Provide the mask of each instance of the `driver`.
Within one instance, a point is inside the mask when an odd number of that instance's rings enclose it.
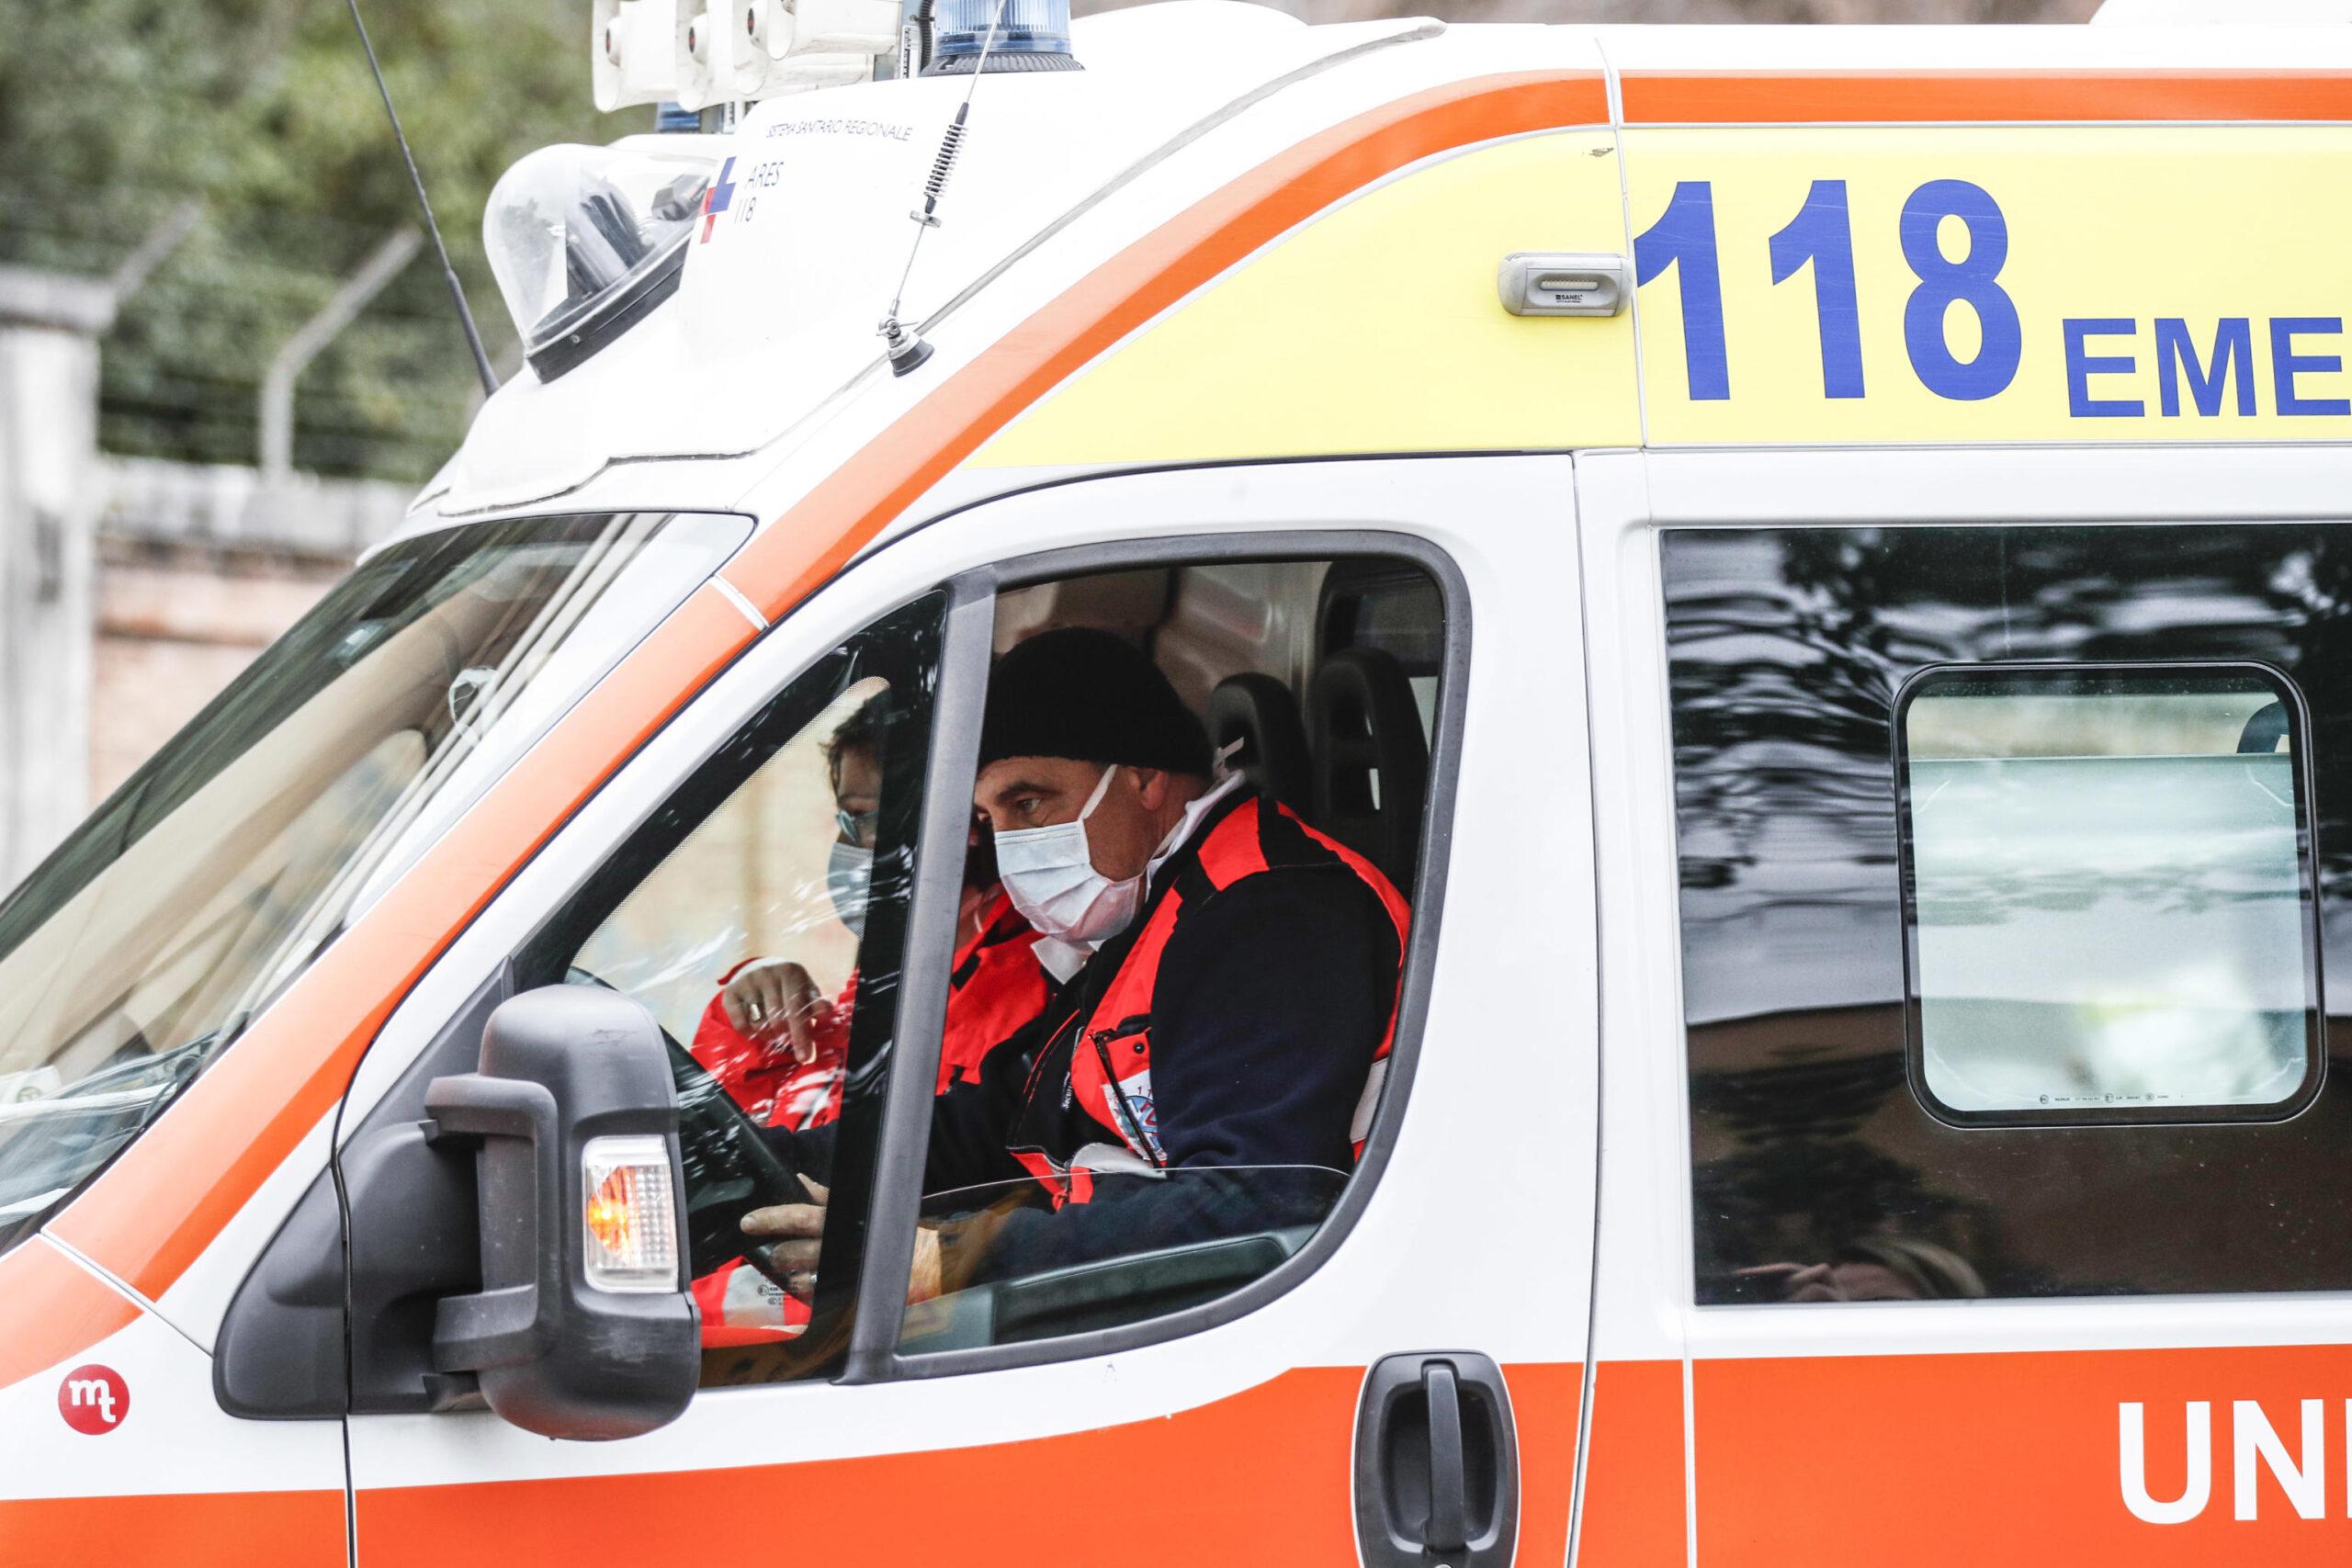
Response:
[[[1393,1033],[1408,913],[1405,899],[1373,864],[1249,791],[1238,774],[1213,784],[1207,736],[1161,672],[1138,650],[1107,633],[1074,627],[1036,636],[1000,660],[988,694],[974,802],[994,829],[999,873],[1012,902],[1041,934],[1082,957],[1082,966],[1034,1023],[934,1102],[924,1185],[930,1191],[1035,1180],[1048,1202],[997,1208],[919,1232],[910,1299],[1123,1254],[1319,1220],[1334,1183],[1351,1168],[1376,1101]],[[741,1223],[748,1235],[776,1239],[768,1258],[797,1296],[812,1292],[824,1218],[820,1201],[753,1210]],[[770,1130],[785,1159],[821,1179],[830,1172],[831,1128],[801,1133]]]

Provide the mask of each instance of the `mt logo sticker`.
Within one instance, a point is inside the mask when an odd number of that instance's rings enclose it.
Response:
[[[112,1369],[99,1364],[86,1364],[67,1371],[58,1390],[59,1413],[69,1427],[85,1435],[102,1435],[115,1430],[128,1415],[130,1400],[126,1381]]]

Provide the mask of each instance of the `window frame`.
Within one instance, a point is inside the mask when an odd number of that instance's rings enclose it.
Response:
[[[956,653],[957,597],[936,585],[872,616],[840,643],[793,670],[621,834],[515,945],[504,969],[509,993],[550,983],[579,950],[697,829],[723,809],[777,753],[773,750],[750,762],[741,775],[712,777],[712,768],[741,737],[780,722],[790,735],[814,721],[831,699],[814,701],[801,688],[831,665],[841,665],[841,690],[854,682],[865,643],[879,649],[876,662],[903,664],[919,676],[923,652],[878,638],[882,627],[929,618],[931,683],[912,679],[904,687],[929,746],[937,744],[945,702],[959,700],[946,678]],[[784,1382],[836,1381],[847,1367],[873,1234],[872,1186],[884,1167],[883,1101],[874,1089],[895,1080],[894,1063],[909,1035],[909,953],[916,952],[910,921],[897,917],[912,903],[877,899],[859,950],[862,968],[882,957],[902,983],[868,987],[869,1003],[853,1014],[824,1242],[837,1258],[845,1253],[858,1265],[854,1277],[841,1269],[819,1284],[808,1333],[812,1343],[838,1336],[842,1348]],[[932,840],[936,775],[926,753],[912,799],[886,800],[877,859],[899,847],[912,850],[916,886],[923,875],[922,847]],[[915,834],[910,846],[893,844],[909,818]],[[701,1384],[697,1393],[730,1386],[764,1386],[756,1379],[746,1384]],[[649,841],[662,850],[650,863],[637,860]],[[962,813],[953,826],[960,868]],[[931,1049],[935,1067],[938,1020],[933,1020]],[[944,1020],[944,966],[940,964],[941,1015]],[[667,818],[684,802],[684,821]]]
[[[2255,660],[2177,660],[1937,663],[1917,669],[1898,685],[1890,708],[1904,983],[1905,1069],[1909,1092],[1928,1116],[1953,1128],[2056,1128],[2222,1125],[2284,1122],[2299,1115],[2319,1099],[2328,1066],[2319,915],[2322,894],[2311,765],[2310,711],[2295,681],[2279,667]],[[1937,684],[1966,680],[2057,684],[2151,678],[2183,680],[2199,676],[2250,676],[2265,684],[2287,710],[2301,916],[2306,1059],[2303,1076],[2293,1093],[2279,1100],[2240,1106],[2202,1103],[2170,1109],[2154,1107],[1962,1110],[1941,1101],[1928,1084],[1926,1070],[1907,720],[1912,703]]]
[[[1366,1208],[1394,1150],[1419,1056],[1441,927],[1456,768],[1437,761],[1460,756],[1472,644],[1472,611],[1466,581],[1450,555],[1427,537],[1385,530],[1306,527],[1143,537],[1063,547],[991,563],[953,577],[924,800],[923,842],[952,841],[957,853],[918,857],[907,925],[907,953],[942,954],[939,964],[907,964],[856,1313],[842,1382],[929,1379],[1101,1357],[1194,1335],[1250,1314],[1299,1285],[1340,1248]],[[1439,588],[1445,622],[1429,793],[1421,826],[1416,893],[1386,1083],[1361,1156],[1338,1201],[1305,1246],[1262,1277],[1218,1300],[1115,1327],[1002,1345],[908,1354],[899,1345],[921,1201],[922,1162],[903,1156],[925,1145],[947,998],[945,954],[951,953],[962,882],[962,829],[978,750],[981,703],[992,654],[996,599],[1001,592],[1090,572],[1238,561],[1316,561],[1351,558],[1386,558],[1425,570]]]
[[[1472,613],[1466,581],[1450,553],[1425,536],[1381,529],[1302,527],[1133,538],[1067,547],[1007,558],[956,573],[865,618],[844,645],[932,594],[944,593],[911,886],[905,908],[897,1014],[878,1098],[880,1124],[874,1138],[852,1149],[845,1105],[842,1153],[873,1156],[872,1185],[856,1230],[864,1241],[852,1298],[842,1304],[850,1332],[829,1381],[848,1384],[933,1378],[1087,1359],[1189,1337],[1250,1314],[1299,1285],[1338,1250],[1359,1219],[1393,1154],[1418,1062],[1436,957],[1455,788],[1454,768],[1436,763],[1460,754],[1470,667]],[[1385,1089],[1351,1179],[1313,1236],[1281,1265],[1233,1293],[1206,1303],[1115,1327],[997,1346],[907,1354],[899,1346],[922,1197],[922,1160],[948,998],[948,972],[961,898],[965,832],[1001,592],[1091,572],[1236,561],[1317,561],[1374,558],[1424,570],[1438,587],[1445,620],[1429,795],[1421,827],[1416,896]],[[670,802],[690,793],[710,753],[671,784],[530,928],[513,953],[535,953]],[[820,653],[778,677],[765,698],[725,731],[729,738],[824,660]],[[698,1398],[775,1385],[754,1382],[700,1388]],[[1019,495],[992,497],[975,507],[1017,502]],[[925,846],[943,844],[954,852],[925,854]],[[836,1180],[835,1203],[853,1196]]]

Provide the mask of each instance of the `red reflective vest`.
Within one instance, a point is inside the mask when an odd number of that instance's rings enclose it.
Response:
[[[1173,884],[1158,898],[1115,974],[1082,1025],[1070,1055],[1069,1084],[1072,1102],[1110,1133],[1128,1153],[1156,1168],[1165,1166],[1151,1083],[1150,1028],[1154,992],[1161,957],[1185,915],[1187,890],[1200,901],[1260,874],[1295,864],[1327,863],[1335,856],[1375,895],[1396,929],[1399,985],[1411,913],[1404,897],[1370,861],[1306,825],[1280,805],[1251,797],[1226,814],[1199,843],[1196,875],[1178,868]],[[1079,1150],[1066,1165],[1041,1149],[1013,1149],[1014,1157],[1053,1192],[1057,1203],[1087,1201],[1093,1193],[1088,1150]],[[1385,1029],[1366,1064],[1366,1083],[1351,1122],[1351,1141],[1359,1156],[1380,1094],[1394,1038],[1396,1008],[1393,996]],[[1313,859],[1270,858],[1261,816],[1271,811],[1284,818]]]
[[[1037,936],[999,886],[983,897],[967,936],[954,953],[936,1093],[960,1079],[974,1079],[987,1053],[1036,1017],[1048,1001],[1049,981],[1031,953]],[[760,1042],[733,1028],[716,995],[696,1028],[690,1052],[748,1113],[767,1124],[805,1130],[838,1119],[848,1033],[859,977],[853,972],[829,1017],[814,1032],[815,1055],[805,1065],[793,1056],[787,1041]],[[702,1310],[703,1345],[712,1348],[767,1341],[797,1333],[808,1321],[808,1308],[739,1259],[695,1280],[692,1291]],[[721,989],[741,968],[722,976]]]
[[[967,935],[953,955],[937,1090],[943,1093],[954,1081],[976,1079],[980,1062],[992,1048],[1037,1016],[1048,999],[1049,981],[1031,953],[1038,935],[1020,916],[1001,886],[984,895]],[[766,1124],[801,1130],[824,1124],[838,1118],[850,1021],[859,979],[853,972],[829,1016],[813,1030],[814,1057],[799,1063],[784,1037],[761,1042],[733,1028],[717,994],[699,1021],[690,1049],[693,1055],[748,1112]],[[742,969],[740,964],[721,977],[721,990]]]

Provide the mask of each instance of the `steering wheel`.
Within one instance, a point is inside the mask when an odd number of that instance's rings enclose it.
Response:
[[[685,1164],[690,1259],[696,1278],[739,1257],[781,1287],[786,1281],[766,1258],[766,1247],[742,1234],[740,1221],[752,1209],[785,1204],[808,1204],[814,1200],[799,1173],[770,1142],[760,1126],[697,1061],[665,1034],[679,1093],[681,1146]]]

